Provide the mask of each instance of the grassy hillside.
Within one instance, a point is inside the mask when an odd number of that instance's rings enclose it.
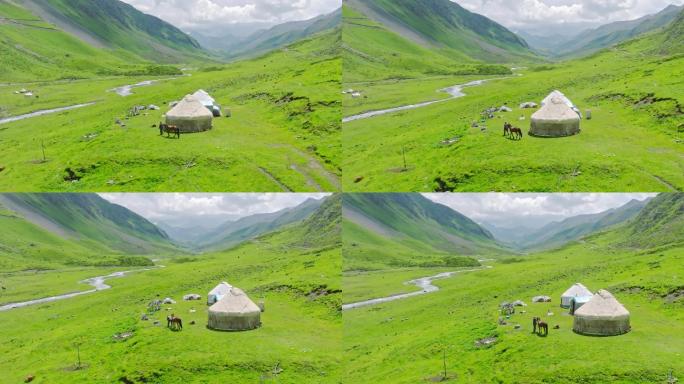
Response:
[[[515,72],[521,75],[491,81],[479,86],[463,89],[466,96],[414,109],[344,123],[343,148],[344,187],[346,191],[539,191],[675,191],[684,189],[682,161],[682,69],[680,20],[673,23],[667,30],[624,43],[586,58],[552,65],[532,66]],[[488,76],[437,76],[430,79],[414,79],[350,84],[362,97],[344,96],[344,116],[351,116],[362,112],[449,98],[441,89]],[[581,121],[581,134],[572,137],[549,139],[528,137],[527,132],[533,110],[516,108],[521,102],[540,101],[553,89],[561,89],[581,110],[592,110],[592,119]],[[503,137],[503,124],[507,121],[522,128],[526,135],[522,140],[514,141]],[[506,104],[514,111],[496,113],[493,120],[481,121],[483,109]],[[351,57],[345,52],[345,62]],[[407,166],[403,167],[405,155]]]
[[[416,266],[429,267],[445,266],[449,267],[478,265],[476,260],[462,256],[487,253],[504,253],[503,247],[498,245],[491,234],[466,217],[445,206],[433,202],[418,194],[348,194],[343,197],[344,209],[345,270],[363,270],[392,267],[391,268]]]
[[[443,75],[484,74],[495,74],[510,73],[509,69],[503,66],[484,63],[469,56],[467,52],[446,47],[437,48],[430,45],[423,45],[400,34],[363,12],[366,3],[346,2],[343,8],[343,33],[344,64],[345,70],[343,76],[344,83],[350,85],[355,82],[375,80],[398,79]]]
[[[53,79],[73,79],[109,75],[179,73],[177,69],[147,62],[135,54],[123,49],[104,49],[98,48],[48,23],[14,1],[2,0],[0,4],[0,49],[3,59],[0,69],[0,78],[2,83],[10,81],[18,82]]]
[[[682,298],[684,249],[680,244],[662,248],[649,240],[634,242],[628,247],[619,244],[633,235],[628,227],[623,226],[551,252],[536,253],[529,256],[488,262],[491,268],[458,275],[438,281],[439,291],[392,302],[344,311],[344,359],[347,363],[347,382],[412,383],[423,381],[439,381],[445,355],[449,381],[458,382],[544,383],[561,381],[567,383],[630,383],[667,382],[668,374],[680,379],[684,376],[684,365],[679,351],[683,349],[684,315]],[[593,290],[609,289],[631,313],[632,332],[616,337],[588,337],[572,333],[572,317],[558,306],[561,293],[578,280]],[[344,303],[410,291],[413,287],[402,284],[407,280],[435,273],[424,271],[385,271],[344,277]],[[502,325],[498,324],[500,302],[522,299],[529,306],[521,308]],[[655,227],[650,239],[661,238],[664,245],[673,232],[681,238],[682,228],[664,225]],[[549,323],[549,335],[541,338],[532,333],[532,316],[540,316]],[[645,208],[644,213],[681,199],[681,194],[663,194]],[[661,216],[670,222],[681,221],[682,213],[675,208]],[[535,295],[550,295],[552,303],[530,303]],[[637,217],[634,222],[649,225],[645,217]],[[491,345],[477,344],[484,339],[490,339]],[[529,364],[542,360],[545,364]],[[502,368],[492,371],[492,365]]]
[[[162,251],[172,251],[176,249],[166,234],[149,221],[125,208],[111,203],[94,194],[4,194],[0,199],[7,207],[14,210],[36,224],[41,225],[52,232],[77,239],[82,238],[105,245],[112,249],[133,253],[154,253]]]
[[[684,231],[684,194],[678,193],[676,194],[661,194],[652,200],[629,225],[625,230],[627,234],[622,244],[633,247],[680,247],[684,241],[681,235]]]
[[[60,29],[71,31],[77,36],[107,48],[122,49],[157,63],[169,62],[173,63],[184,62],[195,59],[206,59],[207,55],[196,41],[172,25],[153,16],[144,14],[132,6],[118,0],[29,0],[23,4]]]
[[[37,270],[63,269],[67,266],[71,268],[78,266],[130,266],[153,265],[149,258],[158,253],[175,254],[180,252],[164,234],[146,220],[122,207],[111,204],[94,195],[51,195],[47,194],[23,195],[0,194],[0,221],[4,229],[0,235],[0,271]]]
[[[89,107],[0,125],[0,139],[5,145],[0,158],[0,188],[11,191],[215,191],[333,191],[339,189],[340,159],[340,87],[341,62],[339,54],[339,30],[302,41],[253,60],[201,69],[186,77],[134,77],[35,84],[31,88],[40,98],[30,98],[12,93],[21,88],[16,85],[0,85],[0,104],[5,106],[2,114],[11,116],[32,111],[88,102],[97,102]],[[167,104],[199,89],[207,89],[232,116],[214,119],[214,129],[203,133],[183,135],[179,141],[160,137],[156,126],[169,108]],[[148,87],[135,88],[132,96],[122,97],[107,90],[127,84],[135,84],[143,80],[158,80]],[[152,104],[162,107],[157,111],[144,111],[140,116],[125,118],[132,106]],[[42,158],[41,142],[45,146],[46,162]]]

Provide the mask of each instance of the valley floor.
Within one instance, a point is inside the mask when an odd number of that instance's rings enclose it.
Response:
[[[491,81],[482,85],[463,89],[467,96],[415,109],[343,123],[343,139],[343,185],[346,191],[538,191],[680,191],[684,189],[684,153],[682,131],[683,57],[645,59],[636,53],[617,50],[569,63],[518,69],[515,73],[521,75]],[[345,95],[343,115],[349,116],[363,112],[446,98],[448,94],[436,92],[441,88],[492,77],[462,76],[369,81],[345,84],[344,88],[361,92],[362,98]],[[548,139],[527,136],[533,110],[517,108],[520,103],[531,101],[539,102],[553,89],[560,89],[583,110],[592,110],[592,120],[582,120],[582,133],[572,137]],[[517,142],[503,137],[503,124],[507,121],[523,129],[525,137]],[[480,113],[485,109],[504,105],[513,108],[513,112],[501,112],[482,125]],[[480,126],[471,127],[474,120]]]
[[[612,249],[589,241],[556,251],[490,262],[494,268],[456,276],[436,282],[441,291],[388,303],[344,311],[344,354],[346,383],[414,383],[438,378],[443,370],[443,355],[446,350],[447,372],[458,383],[585,383],[592,382],[643,383],[666,382],[669,372],[679,378],[684,377],[684,340],[680,337],[684,332],[684,310],[676,292],[681,294],[684,254],[682,248],[644,250]],[[631,313],[632,332],[616,337],[591,337],[576,335],[572,330],[572,317],[559,307],[559,295],[576,282],[582,282],[592,290],[609,289]],[[391,270],[360,274],[347,274],[344,278],[344,303],[370,296],[405,292],[410,289],[401,283],[407,279],[433,274],[434,269],[418,270]],[[507,325],[498,325],[499,303],[519,299],[529,304],[509,319]],[[543,337],[532,334],[532,316],[541,316],[550,323],[549,336]],[[553,298],[551,303],[531,303],[531,297],[545,294]],[[490,338],[492,344],[480,346],[476,342]]]

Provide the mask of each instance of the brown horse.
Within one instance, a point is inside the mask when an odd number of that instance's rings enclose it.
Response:
[[[545,337],[546,336],[548,335],[548,324],[545,322],[541,320],[540,319],[537,323],[538,328],[538,332],[541,336],[542,333]]]
[[[160,123],[159,126],[160,136],[164,134],[165,133],[167,133],[167,137],[169,137],[173,134],[176,138],[180,139],[180,130],[177,126],[173,125],[169,125],[164,123]]]
[[[504,132],[503,136],[508,136],[510,134],[510,130],[512,127],[512,125],[510,123],[506,122],[504,124]]]
[[[178,331],[178,330],[182,330],[183,327],[181,318],[177,317],[173,314],[169,316],[167,316],[167,328]]]
[[[533,333],[536,333],[537,331],[537,326],[540,319],[539,317],[533,317],[532,321],[533,325]]]
[[[517,127],[512,127],[512,125],[509,129],[510,134],[511,138],[516,139],[522,139],[523,135],[522,129],[521,129]]]

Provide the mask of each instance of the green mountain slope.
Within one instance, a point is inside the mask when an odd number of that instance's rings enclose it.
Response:
[[[91,77],[97,75],[136,73],[142,73],[152,70],[149,63],[145,63],[136,55],[123,49],[113,50],[100,49],[48,23],[25,8],[18,1],[0,0],[0,77],[1,81],[26,81]]]
[[[6,208],[16,212],[30,222],[65,239],[98,243],[101,248],[108,248],[115,252],[139,254],[150,254],[177,250],[166,234],[144,218],[123,207],[110,203],[95,194],[5,194],[0,197],[0,201]]]
[[[385,0],[368,1],[364,0],[352,0],[348,3],[364,11],[370,18],[387,26],[393,31],[422,45],[437,48],[451,49],[464,53],[472,58],[490,61],[506,62],[521,55],[526,56],[530,54],[528,45],[525,41],[501,25],[481,15],[470,12],[450,0],[401,0],[397,1]]]
[[[671,5],[656,14],[650,15],[634,20],[611,23],[598,28],[586,31],[564,43],[560,47],[556,47],[551,53],[561,56],[576,56],[585,55],[630,39],[639,35],[667,26],[684,10],[683,6]]]
[[[500,246],[489,232],[468,218],[443,205],[437,204],[418,194],[352,194],[344,196],[343,200],[345,253],[346,269],[376,268],[382,265],[393,266],[437,266],[478,265],[474,259],[453,256],[505,253],[504,247]]]
[[[500,65],[484,64],[525,61],[535,57],[524,41],[503,27],[480,15],[474,14],[447,0],[396,1],[380,1],[353,0],[345,2],[343,10],[343,40],[345,52],[345,82],[373,79],[403,78],[424,75],[503,74],[510,73],[509,69]]]
[[[684,239],[681,235],[684,231],[684,193],[663,193],[651,200],[626,228],[622,231],[624,239],[619,244],[636,248],[650,248],[664,246],[680,246],[684,244]]]
[[[341,9],[330,14],[318,16],[309,20],[290,22],[278,25],[266,30],[258,31],[242,39],[232,39],[232,41],[220,41],[221,39],[209,39],[212,40],[218,40],[214,49],[220,49],[222,56],[229,58],[235,58],[255,56],[287,45],[325,31],[328,31],[340,27],[342,14]]]
[[[259,214],[245,217],[235,221],[228,222],[201,236],[194,240],[190,245],[202,249],[211,249],[216,250],[225,249],[261,235],[278,229],[289,224],[301,221],[308,217],[322,205],[322,200],[309,199],[294,208],[288,208],[272,213]]]
[[[622,206],[594,214],[588,214],[571,217],[561,221],[550,223],[535,231],[528,231],[523,238],[512,242],[506,242],[514,248],[524,250],[539,250],[548,249],[561,246],[567,243],[585,236],[625,222],[636,216],[647,205],[648,200],[641,201],[633,200]]]
[[[29,0],[22,3],[27,7],[47,21],[66,31],[69,31],[76,36],[107,48],[117,48],[132,52],[141,57],[158,62],[182,62],[194,58],[200,58],[206,56],[198,42],[175,27],[155,17],[142,13],[132,6],[117,0]]]

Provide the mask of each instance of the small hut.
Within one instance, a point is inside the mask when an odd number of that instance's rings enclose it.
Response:
[[[231,287],[228,293],[216,303],[209,308],[208,313],[208,328],[216,330],[227,331],[238,331],[257,329],[261,324],[260,318],[262,310],[240,289],[235,287]]]
[[[561,295],[561,301],[560,306],[563,308],[571,308],[572,300],[576,298],[581,298],[583,297],[589,299],[594,295],[587,287],[580,283],[576,283],[572,286]]]
[[[580,116],[560,98],[552,98],[548,103],[532,115],[529,133],[531,136],[544,137],[562,137],[574,135],[580,133]]]
[[[232,287],[233,286],[226,282],[222,282],[210,291],[207,296],[207,304],[212,305],[220,300],[229,292]]]
[[[612,336],[624,334],[631,330],[630,321],[630,312],[611,294],[605,290],[599,290],[590,300],[575,312],[573,324],[573,331],[579,334],[595,336]]]
[[[174,125],[179,128],[182,133],[200,132],[210,130],[212,127],[213,115],[198,99],[191,95],[187,95],[166,114],[166,123],[169,125]]]

